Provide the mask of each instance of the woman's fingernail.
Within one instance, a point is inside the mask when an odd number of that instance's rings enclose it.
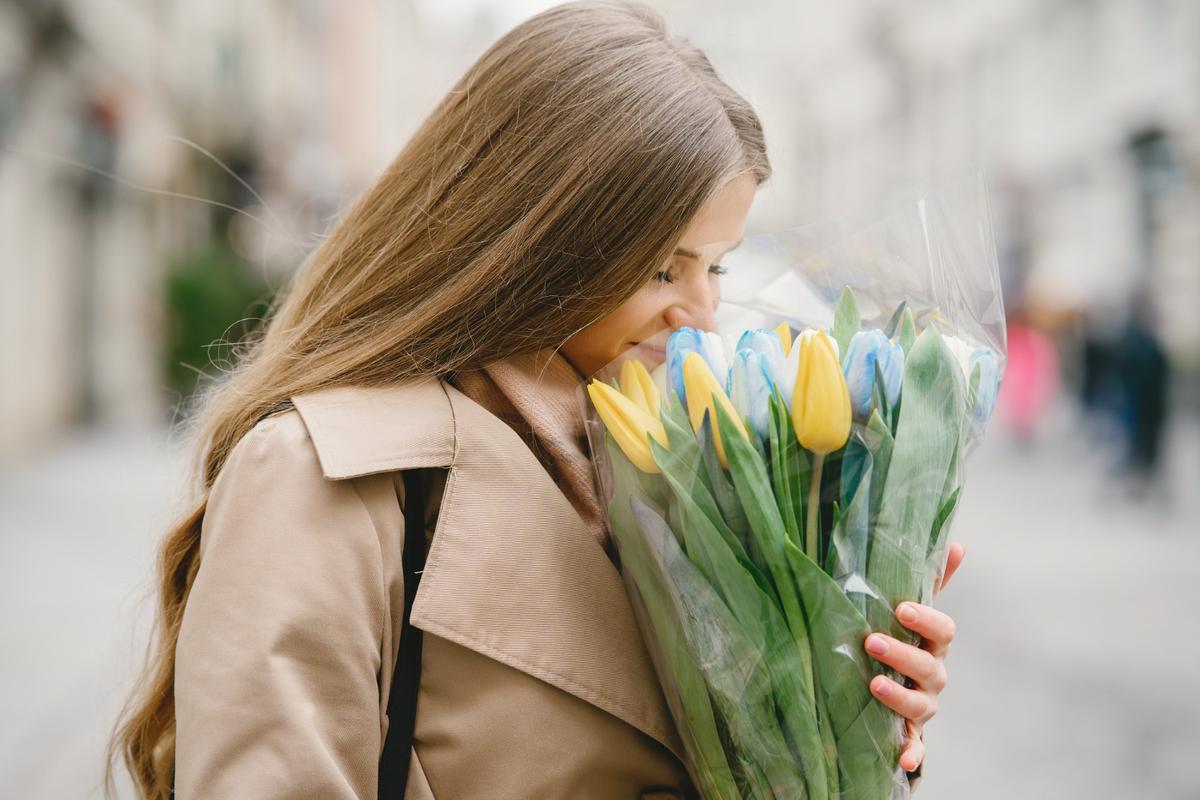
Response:
[[[918,615],[916,610],[912,605],[906,604],[902,604],[899,609],[897,615],[902,622],[908,623],[912,623],[916,621]]]
[[[882,697],[886,697],[890,694],[891,688],[889,682],[886,680],[881,680],[876,685],[876,693]]]
[[[888,645],[886,641],[883,637],[876,635],[872,635],[867,638],[866,650],[874,655],[882,655],[886,653],[888,649]]]

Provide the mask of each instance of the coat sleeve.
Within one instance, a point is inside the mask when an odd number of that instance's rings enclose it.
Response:
[[[303,421],[294,410],[262,421],[236,444],[213,486],[202,527],[200,566],[185,607],[176,653],[176,789],[178,798],[376,798],[381,740],[379,673],[381,640],[386,604],[379,537],[352,481],[325,480]]]

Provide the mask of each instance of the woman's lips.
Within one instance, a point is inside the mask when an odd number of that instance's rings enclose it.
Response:
[[[665,348],[660,347],[643,342],[633,342],[634,346],[638,347],[643,350],[655,353],[656,354],[665,357]]]

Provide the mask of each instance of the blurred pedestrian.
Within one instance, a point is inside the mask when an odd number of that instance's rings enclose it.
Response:
[[[1047,336],[1030,324],[1026,315],[1018,310],[1010,315],[1007,326],[1007,362],[998,400],[1002,419],[1020,445],[1029,446],[1034,442],[1039,422],[1047,418],[1056,398],[1059,386],[1059,360],[1055,345]]]
[[[1142,492],[1149,488],[1157,476],[1161,456],[1163,432],[1168,420],[1168,399],[1170,368],[1166,354],[1153,329],[1150,300],[1143,292],[1133,300],[1127,323],[1114,347],[1113,356],[1114,367],[1121,380],[1125,410],[1124,421],[1127,436],[1125,463],[1135,491]]]

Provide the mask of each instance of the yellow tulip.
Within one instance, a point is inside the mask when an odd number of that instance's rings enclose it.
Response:
[[[790,328],[786,322],[781,322],[774,330],[774,332],[780,340],[783,351],[785,358],[789,353],[792,346],[792,337]]]
[[[749,439],[744,423],[728,398],[723,387],[716,379],[703,356],[696,352],[691,352],[685,358],[683,365],[683,374],[689,417],[694,430],[699,432],[706,410],[709,414],[717,457],[722,467],[728,468],[728,462],[719,430],[713,398],[717,400],[735,423],[738,431],[744,438]]]
[[[641,470],[648,473],[657,473],[661,471],[655,462],[648,442],[651,436],[664,447],[669,446],[664,426],[657,415],[652,415],[643,407],[609,385],[594,378],[588,385],[588,394],[607,429],[630,461]]]
[[[823,330],[804,334],[794,346],[799,348],[799,364],[792,400],[792,418],[796,436],[802,446],[814,453],[810,481],[807,519],[804,532],[805,549],[810,558],[817,560],[819,551],[819,523],[820,491],[825,455],[843,446],[849,437],[851,425],[851,405],[849,391],[839,361],[835,344]]]
[[[622,365],[619,381],[622,393],[636,403],[650,414],[657,418],[660,412],[660,393],[644,364],[639,359],[629,359]]]
[[[793,394],[792,417],[797,438],[802,446],[815,453],[827,454],[843,446],[849,437],[851,425],[851,409],[849,391],[833,343],[823,330],[814,335],[802,337],[797,344],[801,349],[799,356],[799,369]]]

